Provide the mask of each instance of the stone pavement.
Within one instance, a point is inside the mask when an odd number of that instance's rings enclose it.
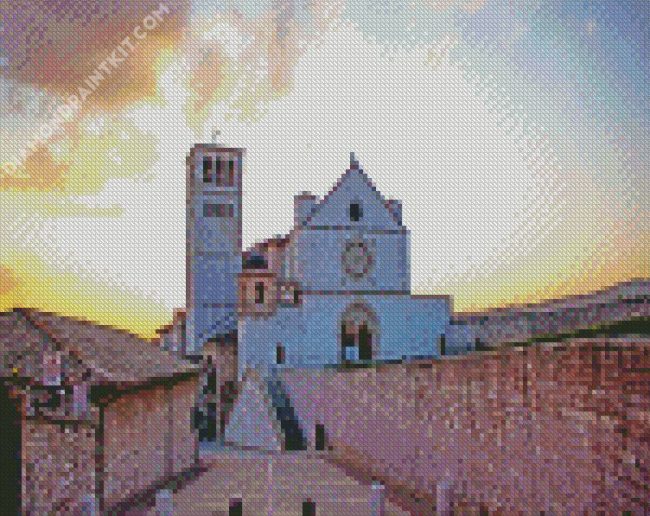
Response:
[[[221,449],[211,453],[204,453],[202,460],[208,469],[173,495],[173,512],[178,515],[227,515],[230,497],[240,497],[243,501],[243,515],[302,515],[302,503],[308,499],[316,503],[316,515],[359,516],[372,516],[372,486],[361,483],[347,475],[343,470],[308,452],[268,452]],[[409,514],[385,500],[384,516],[400,516]],[[155,509],[148,513],[155,516]]]

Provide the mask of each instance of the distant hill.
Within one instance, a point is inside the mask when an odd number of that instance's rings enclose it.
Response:
[[[650,315],[650,280],[641,279],[623,283],[589,294],[564,298],[541,303],[507,307],[472,313],[458,313],[452,316],[451,324],[446,336],[446,345],[450,355],[472,350],[489,349],[503,345],[509,345],[566,339],[570,337],[616,336],[634,334],[647,335]]]

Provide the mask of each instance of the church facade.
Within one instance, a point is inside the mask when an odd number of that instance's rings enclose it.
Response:
[[[329,193],[321,199],[307,192],[294,197],[294,227],[287,235],[260,242],[241,253],[241,179],[243,150],[201,144],[190,153],[188,172],[188,254],[187,353],[198,352],[205,341],[236,331],[238,372],[240,379],[250,367],[265,375],[274,367],[320,367],[339,364],[437,356],[450,318],[450,299],[446,296],[416,296],[411,294],[410,232],[402,222],[402,202],[384,198],[351,154],[349,167]]]

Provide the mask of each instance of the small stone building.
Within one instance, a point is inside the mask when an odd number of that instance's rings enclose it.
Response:
[[[129,333],[61,316],[20,309],[0,315],[0,468],[3,480],[0,496],[3,511],[32,514],[109,512],[117,510],[132,498],[151,490],[196,466],[198,458],[197,438],[192,421],[200,371],[197,366],[180,359]]]

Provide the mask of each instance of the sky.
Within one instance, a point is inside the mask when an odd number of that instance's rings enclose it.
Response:
[[[412,286],[417,294],[452,294],[456,311],[472,311],[593,291],[621,281],[648,276],[649,239],[650,99],[648,94],[650,5],[647,1],[477,0],[233,0],[221,2],[182,0],[162,4],[157,0],[18,0],[0,3],[0,310],[25,306],[77,316],[151,336],[185,301],[185,156],[194,143],[210,141],[216,129],[222,143],[246,148],[243,188],[244,246],[291,229],[294,194],[305,190],[324,196],[347,167],[350,150],[386,197],[402,199],[412,242]],[[66,113],[75,95],[78,109]]]

